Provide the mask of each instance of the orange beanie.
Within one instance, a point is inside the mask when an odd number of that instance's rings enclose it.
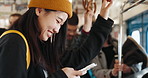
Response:
[[[36,7],[41,8],[54,10],[66,12],[69,16],[69,19],[72,15],[72,4],[68,1],[70,0],[31,0],[28,6],[29,8],[32,7]]]

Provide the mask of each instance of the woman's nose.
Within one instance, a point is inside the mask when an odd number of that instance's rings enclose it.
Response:
[[[53,33],[58,33],[61,26],[59,25],[55,27],[53,31],[55,32]]]

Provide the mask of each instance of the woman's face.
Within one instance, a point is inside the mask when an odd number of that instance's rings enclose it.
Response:
[[[64,12],[60,11],[50,11],[48,12],[43,9],[39,8],[36,8],[36,13],[38,17],[38,21],[40,30],[40,33],[39,38],[44,41],[47,41],[49,37],[51,37],[53,33],[58,33],[60,28],[64,23],[68,17],[68,14]]]

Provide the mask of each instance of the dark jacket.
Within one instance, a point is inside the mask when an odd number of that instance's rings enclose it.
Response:
[[[34,65],[33,66],[32,61],[28,70],[26,70],[26,51],[25,44],[23,40],[19,35],[15,34],[10,34],[3,36],[0,40],[0,78],[45,78],[44,71],[43,73],[43,68],[39,65]],[[113,22],[112,20],[108,19],[107,21],[101,17],[99,15],[98,17],[92,28],[91,32],[90,30],[90,35],[86,41],[83,46],[79,47],[81,48],[77,50],[73,50],[73,52],[66,52],[61,60],[63,67],[60,68],[67,67],[72,67],[77,70],[82,68],[88,64],[98,53],[104,43],[105,40],[108,34],[110,33]],[[48,76],[48,78],[67,78],[66,74],[60,69]]]
[[[7,30],[3,28],[0,28],[0,35],[5,31]]]

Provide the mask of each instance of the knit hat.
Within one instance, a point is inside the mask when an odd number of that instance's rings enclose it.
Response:
[[[31,0],[28,6],[29,8],[32,7],[36,7],[41,8],[54,10],[66,12],[68,14],[69,18],[72,16],[72,4],[68,1],[70,0]]]

